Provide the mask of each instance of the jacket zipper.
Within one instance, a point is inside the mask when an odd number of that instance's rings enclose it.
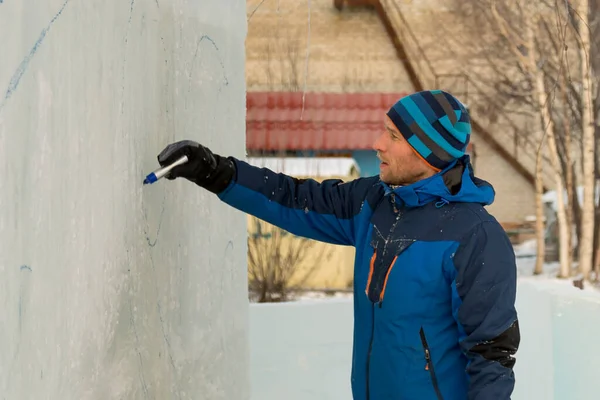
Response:
[[[368,352],[367,358],[366,373],[366,400],[370,400],[370,392],[369,383],[370,379],[369,375],[370,371],[370,361],[373,341],[374,335],[375,315],[375,311],[374,304],[372,304],[372,330],[371,335]]]
[[[444,400],[440,390],[434,368],[431,358],[429,346],[426,339],[425,334],[423,327],[421,327],[420,332],[421,341],[424,349],[425,357],[427,365],[427,369],[429,370],[433,386],[437,396],[438,400]]]

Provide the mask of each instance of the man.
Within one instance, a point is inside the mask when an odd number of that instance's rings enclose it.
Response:
[[[495,194],[491,184],[474,177],[469,157],[465,152],[472,131],[468,111],[455,97],[443,91],[435,90],[415,93],[400,99],[385,116],[385,129],[373,145],[381,161],[380,175],[344,183],[338,180],[301,180],[256,167],[231,157],[223,157],[194,142],[184,141],[169,145],[157,156],[162,166],[186,154],[190,160],[187,164],[174,168],[168,179],[183,177],[216,194],[225,203],[298,235],[330,243],[355,246],[354,283],[354,338],[351,382],[354,400],[406,399],[413,400],[500,400],[509,399],[514,387],[513,366],[520,339],[515,303],[516,289],[516,265],[512,247],[500,224],[483,208],[493,202]]]

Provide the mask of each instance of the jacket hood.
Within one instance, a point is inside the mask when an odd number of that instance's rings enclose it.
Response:
[[[451,203],[478,203],[484,205],[489,205],[493,203],[495,196],[495,192],[491,184],[474,176],[469,156],[465,155],[457,160],[444,170],[431,177],[406,186],[401,186],[394,189],[382,182],[386,195],[394,194],[395,202],[399,201],[409,207],[419,207],[435,201],[438,207]]]

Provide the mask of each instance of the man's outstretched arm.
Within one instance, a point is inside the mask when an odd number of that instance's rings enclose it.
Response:
[[[375,183],[377,179],[360,179],[346,183],[339,180],[326,180],[321,183],[311,179],[301,180],[263,168],[256,167],[232,157],[223,157],[213,153],[209,149],[194,142],[184,141],[167,146],[159,156],[159,164],[166,165],[184,155],[188,155],[189,162],[172,170],[169,179],[183,177],[216,194],[224,202],[238,209],[297,235],[334,244],[353,245],[355,241],[355,221],[360,211],[367,192]]]
[[[513,392],[515,381],[513,369],[515,362],[514,356],[519,347],[520,335],[517,314],[515,307],[516,291],[516,263],[512,246],[501,226],[497,222],[487,221],[478,224],[462,241],[458,247],[453,258],[454,270],[453,275],[453,307],[460,334],[460,345],[468,359],[467,372],[470,379],[468,400],[508,400]]]

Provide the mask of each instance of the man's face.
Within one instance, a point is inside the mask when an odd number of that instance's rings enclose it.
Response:
[[[410,145],[403,137],[387,115],[384,120],[385,130],[373,144],[373,149],[377,151],[377,155],[381,162],[380,167],[380,177],[383,182],[392,185],[407,185],[429,177],[434,175],[436,171],[417,155]]]

